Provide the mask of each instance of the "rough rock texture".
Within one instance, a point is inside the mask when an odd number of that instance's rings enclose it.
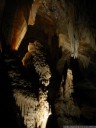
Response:
[[[81,112],[79,107],[74,100],[72,95],[74,90],[73,85],[73,77],[72,72],[69,68],[67,71],[67,78],[64,86],[64,82],[62,78],[62,80],[58,96],[55,101],[55,109],[58,122],[60,128],[61,128],[65,125],[76,125],[76,124],[80,125],[81,121],[80,123],[80,116]]]
[[[11,82],[12,98],[14,98],[15,102],[15,106],[14,109],[16,112],[17,121],[19,125],[17,126],[20,127],[33,128],[37,127],[36,128],[42,127],[40,128],[46,128],[48,118],[51,113],[51,109],[49,104],[47,100],[48,96],[48,89],[44,90],[40,87],[34,88],[38,85],[36,85],[35,76],[31,78],[35,83],[31,81],[27,80],[27,78],[24,78],[24,77],[20,69],[19,70],[20,63],[18,66],[18,61],[16,61],[15,55],[14,58],[10,58],[9,56],[6,56],[5,62],[8,70],[8,75]],[[23,124],[24,126],[21,125]]]
[[[46,128],[47,121],[49,116],[51,113],[50,106],[49,108],[49,103],[47,101],[47,92],[42,92],[42,90],[40,90],[39,95],[39,99],[30,92],[28,92],[24,90],[22,90],[14,89],[13,91],[13,95],[15,99],[17,107],[20,109],[20,113],[18,114],[22,115],[22,118],[24,118],[24,123],[27,128],[33,128],[37,127],[37,128],[41,127],[42,128]]]
[[[28,44],[29,40],[36,40],[40,39],[43,43],[43,46],[46,46],[49,50],[48,54],[46,55],[41,52],[42,46],[39,42],[32,43],[36,46],[35,47],[29,43],[28,51],[22,60],[25,67],[34,65],[36,71],[39,75],[39,81],[46,86],[50,87],[49,84],[51,76],[51,72],[48,63],[45,62],[46,58],[45,56],[48,56],[54,76],[51,77],[56,77],[56,71],[59,71],[60,75],[64,72],[64,67],[67,62],[68,67],[70,62],[70,56],[74,61],[78,59],[80,65],[79,66],[83,65],[82,71],[81,71],[85,78],[81,82],[77,80],[79,75],[77,68],[74,75],[73,73],[73,79],[75,75],[76,77],[77,83],[72,83],[72,74],[71,70],[68,70],[66,81],[64,76],[64,85],[60,87],[60,97],[55,100],[55,104],[58,123],[61,128],[63,124],[70,125],[82,123],[78,121],[80,114],[86,120],[83,124],[96,124],[95,115],[91,113],[96,112],[96,105],[94,101],[96,100],[96,79],[95,81],[96,75],[96,39],[96,4],[95,0],[87,1],[89,0],[28,0],[13,0],[15,1],[9,0],[4,2],[6,3],[1,2],[0,9],[0,19],[3,14],[2,21],[2,25],[0,20],[0,24],[3,41],[1,43],[9,46],[13,50],[18,50],[21,43],[27,43],[22,41],[26,33],[28,34],[26,39]],[[19,79],[21,76],[18,70],[9,70],[8,73],[12,83],[12,88],[23,88],[27,93],[27,89],[33,89],[33,83],[23,80],[25,78]],[[24,98],[23,91],[19,92],[14,89],[14,96],[18,98],[18,92],[21,97],[20,103],[18,100],[18,107],[22,101],[22,97],[25,103],[26,99]],[[74,85],[74,89],[78,103],[80,105],[78,108],[77,104],[75,104],[74,99],[71,94],[73,90]],[[39,98],[38,102],[40,109],[38,107],[37,111],[43,109],[41,105],[43,101],[42,102]],[[51,85],[56,86],[51,89],[57,88],[57,84],[55,80]],[[28,120],[25,118],[25,122],[29,120],[30,116],[30,109],[28,109]],[[10,59],[8,59],[6,63],[10,65]],[[45,109],[48,104],[44,101],[45,105]],[[14,69],[14,65],[12,65],[11,69]],[[35,102],[33,96],[31,100]],[[57,38],[53,39],[55,34]],[[32,126],[37,124],[35,124],[31,122]],[[74,64],[74,68],[78,65]],[[41,122],[38,125],[38,126],[42,125]],[[28,31],[29,26],[31,30]],[[5,9],[3,8],[5,3]],[[21,51],[24,51],[23,47]],[[60,55],[58,54],[60,49]],[[81,106],[81,112],[79,109]],[[75,114],[73,110],[77,112]],[[90,105],[92,102],[93,106]],[[31,99],[29,96],[27,98]],[[11,62],[15,60],[13,59]],[[38,121],[37,117],[35,117]],[[29,121],[28,126],[29,128]],[[48,111],[45,112],[48,113]]]
[[[39,79],[40,83],[45,86],[48,86],[50,84],[51,72],[49,65],[47,63],[46,52],[45,54],[43,50],[42,52],[43,47],[44,46],[37,41],[33,42],[35,43],[29,43],[28,47],[28,51],[25,55],[22,60],[22,62],[24,66],[24,67],[28,67],[29,65],[29,67],[33,65],[36,71],[40,78]]]
[[[39,4],[40,1],[41,1],[41,5],[38,10],[37,13],[37,15],[41,15],[41,17],[45,17],[44,16],[47,15],[46,17],[49,17],[51,21],[52,20],[55,25],[57,34],[59,38],[62,38],[60,42],[59,41],[61,48],[62,46],[62,51],[66,50],[65,49],[69,51],[71,55],[72,56],[77,58],[78,57],[83,59],[83,57],[88,58],[90,58],[90,56],[88,53],[90,48],[90,51],[95,50],[96,50],[95,39],[96,35],[95,32],[95,28],[91,26],[90,27],[91,21],[89,18],[88,20],[88,15],[86,12],[88,8],[86,9],[79,4],[81,3],[74,1],[64,1],[60,0],[60,1],[55,0],[54,2],[50,0],[44,1],[44,0],[37,0]],[[81,10],[81,8],[85,9],[83,13]],[[94,7],[93,2],[91,6],[93,9]],[[85,54],[88,54],[87,57],[85,57]],[[60,36],[62,33],[63,37],[63,38]],[[86,45],[88,45],[87,48],[86,50]],[[84,13],[83,15],[81,14]],[[95,16],[94,13],[93,15]],[[85,2],[84,4],[86,4]],[[89,19],[90,21],[88,21]],[[83,50],[82,48],[83,46]],[[46,19],[47,21],[47,18]],[[84,18],[86,19],[83,19]]]

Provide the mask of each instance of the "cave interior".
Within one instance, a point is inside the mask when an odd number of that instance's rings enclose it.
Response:
[[[96,0],[41,0],[0,0],[0,79],[0,97],[1,101],[0,103],[1,124],[2,128],[8,127],[11,128],[62,128],[67,125],[67,126],[74,125],[90,125],[95,126],[96,124],[96,62]]]

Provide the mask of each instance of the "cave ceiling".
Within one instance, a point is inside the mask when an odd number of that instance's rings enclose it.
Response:
[[[0,17],[2,20],[1,27],[2,25],[2,32],[7,43],[8,44],[12,47],[10,48],[19,50],[18,49],[22,41],[25,36],[28,29],[28,26],[31,26],[33,29],[33,33],[38,33],[37,36],[37,40],[40,33],[43,33],[48,35],[48,42],[49,48],[52,52],[52,37],[56,34],[59,42],[58,47],[62,49],[62,56],[60,60],[58,61],[58,65],[61,65],[63,59],[63,64],[69,57],[79,58],[80,62],[82,62],[84,66],[88,65],[89,62],[95,63],[96,45],[96,10],[95,6],[96,4],[95,0],[88,0],[90,1],[84,0],[53,0],[36,0],[30,1],[24,0],[17,0],[13,1],[11,0],[3,2],[3,0],[0,1],[2,1],[0,7]],[[35,26],[36,26],[36,32],[34,30],[35,30]],[[42,39],[43,38],[42,34],[41,35]],[[38,32],[37,31],[39,31],[40,30],[39,34]]]

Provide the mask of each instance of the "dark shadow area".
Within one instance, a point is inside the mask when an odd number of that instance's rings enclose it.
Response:
[[[50,115],[47,122],[46,128],[59,128],[58,125],[57,121],[56,116],[52,115]]]
[[[80,66],[78,60],[78,58],[75,58],[75,60],[72,56],[70,59],[70,69],[72,70],[73,76],[73,82],[75,86],[78,82],[79,82],[84,79],[84,77],[81,71]]]
[[[17,123],[16,114],[14,110],[15,110],[15,106],[11,90],[11,85],[7,72],[7,68],[5,63],[4,62],[4,56],[1,56],[0,54],[0,111],[1,121],[1,125],[0,127],[4,128],[7,127],[12,128],[16,128],[18,127]]]

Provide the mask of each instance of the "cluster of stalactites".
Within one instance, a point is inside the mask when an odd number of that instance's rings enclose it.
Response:
[[[20,113],[17,114],[20,115],[24,120],[24,124],[26,127],[27,128],[46,128],[47,121],[49,116],[51,113],[50,106],[49,108],[49,103],[47,101],[47,93],[48,93],[47,91],[43,92],[42,90],[39,90],[39,100],[37,99],[35,95],[34,95],[30,92],[23,90],[14,89],[13,94],[14,97],[16,102],[17,107],[20,109]]]
[[[79,41],[78,32],[76,30],[75,31],[73,26],[69,21],[68,27],[68,31],[69,39],[71,46],[70,45],[71,49],[71,52],[70,50],[71,54],[71,57],[75,58],[74,59],[78,57],[78,53]]]

